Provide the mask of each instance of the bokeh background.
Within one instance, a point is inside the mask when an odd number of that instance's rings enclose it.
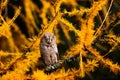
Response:
[[[42,60],[41,59],[39,51],[39,43],[36,47],[32,46],[38,38],[40,33],[45,31],[41,31],[47,29],[46,25],[51,24],[50,22],[53,20],[56,14],[57,10],[60,10],[57,12],[63,14],[62,17],[63,18],[73,25],[75,29],[81,31],[83,28],[82,23],[86,20],[90,18],[88,15],[91,15],[95,13],[89,13],[89,11],[92,11],[92,7],[94,3],[102,1],[103,0],[61,0],[61,4],[59,5],[60,0],[0,0],[1,4],[0,6],[4,8],[3,9],[1,8],[0,14],[1,14],[5,21],[4,22],[1,18],[0,28],[6,22],[10,27],[9,31],[8,33],[6,30],[5,36],[1,34],[0,34],[0,65],[1,69],[0,76],[3,80],[8,76],[8,80],[11,76],[13,71],[15,73],[17,66],[15,65],[20,66],[20,61],[27,59],[29,61],[24,55],[28,53],[27,56],[33,56],[34,50],[35,51],[39,53],[32,59],[38,59],[34,61],[32,61],[36,63],[34,64],[28,68],[29,67],[25,67],[29,70],[21,70],[26,73],[24,74],[20,73],[24,76],[23,80],[27,79],[32,80],[43,80],[38,77],[39,76],[36,77],[34,72],[36,72],[36,76],[44,73],[39,72],[45,68],[45,66]],[[120,38],[119,40],[120,34],[120,0],[106,0],[106,1],[105,5],[102,5],[101,9],[97,11],[96,10],[97,14],[93,19],[95,20],[92,22],[94,25],[93,29],[95,32],[98,30],[102,23],[106,15],[107,14],[108,14],[103,26],[100,31],[101,31],[96,38],[92,41],[91,46],[93,48],[100,53],[101,57],[102,56],[106,55],[104,59],[109,59],[113,63],[117,63],[118,67],[118,72],[116,71],[112,71],[111,68],[107,68],[105,67],[106,65],[99,62],[99,59],[98,61],[99,67],[95,68],[93,72],[92,70],[88,73],[82,78],[78,75],[74,75],[74,77],[70,78],[66,76],[63,80],[119,80],[120,73],[120,66],[119,68],[120,62],[119,58],[120,56]],[[78,39],[79,35],[73,30],[68,31],[69,27],[64,23],[62,21],[58,21],[58,22],[54,27],[52,31],[54,33],[55,33],[57,39],[58,49],[60,56],[60,60],[63,60],[62,61],[66,59],[67,51],[71,50],[72,46],[74,50],[75,49],[74,45],[78,44]],[[87,62],[87,59],[91,60],[95,59],[96,60],[95,56],[89,52],[89,50],[84,47],[84,51],[87,51],[87,56],[83,56],[83,62]],[[71,65],[74,65],[74,62],[69,64],[64,67],[67,71],[67,69],[71,69]],[[74,66],[72,66],[72,69],[76,68],[77,70],[80,61],[77,59],[79,62]],[[2,6],[5,1],[8,1],[6,5]],[[111,4],[112,1],[112,5],[109,12],[108,11],[109,8]],[[55,9],[57,4],[59,9]],[[11,19],[14,22],[9,23]],[[8,35],[10,31],[11,36]],[[2,28],[0,32],[1,33],[2,33]],[[70,54],[74,56],[74,51],[73,54]],[[18,55],[22,55],[22,57],[21,56],[19,57]],[[29,54],[28,52],[33,52]],[[38,75],[36,69],[37,70],[39,74]],[[16,19],[15,15],[17,15]],[[62,80],[62,78],[61,77],[60,80]],[[59,78],[57,79],[54,80],[58,80]],[[79,11],[79,13],[76,12]],[[13,18],[14,16],[15,20]],[[105,54],[108,53],[108,55]],[[51,75],[54,76],[54,74]],[[76,10],[75,12],[73,11]],[[15,54],[10,54],[13,53]],[[16,54],[19,53],[21,54]],[[35,57],[38,56],[37,58]],[[6,69],[3,68],[5,67]]]

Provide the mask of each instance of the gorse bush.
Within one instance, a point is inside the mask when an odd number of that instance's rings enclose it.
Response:
[[[119,74],[120,70],[120,60],[119,62],[120,53],[119,55],[120,50],[119,46],[120,42],[120,37],[119,39],[120,31],[120,9],[119,11],[120,6],[120,2],[116,0],[34,0],[20,0],[22,1],[16,0],[0,0],[0,80],[57,80],[70,80],[89,79],[93,80],[97,79],[101,79],[105,74],[112,75],[114,74],[115,80]],[[54,64],[55,70],[52,68],[48,69],[48,73],[51,69],[52,70],[49,74],[45,73],[46,67],[41,57],[40,48],[40,44],[41,36],[47,32],[51,32],[55,34],[57,41],[58,49],[60,57],[58,64]],[[111,78],[106,78],[109,79]]]

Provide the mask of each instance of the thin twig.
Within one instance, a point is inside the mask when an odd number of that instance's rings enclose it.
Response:
[[[108,15],[112,6],[114,0],[111,0],[111,2],[107,12],[103,21],[98,29],[94,35],[96,39],[98,33],[101,29],[103,26],[104,22],[105,22]]]
[[[21,9],[21,7],[19,7],[19,8],[16,12],[13,18],[11,18],[13,19],[9,21],[8,24],[8,25],[12,25],[16,18],[20,15]]]

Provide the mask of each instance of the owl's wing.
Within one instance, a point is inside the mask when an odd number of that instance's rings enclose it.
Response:
[[[40,47],[40,52],[42,57],[44,57],[45,54],[46,56],[46,47],[43,42],[42,44],[41,42]]]
[[[57,57],[57,59],[59,59],[59,55],[57,45],[55,43],[54,49],[56,53]]]
[[[47,46],[43,43],[41,43],[40,48],[41,56],[44,61],[44,62],[47,66],[51,65],[51,61],[50,54],[48,53],[50,53],[48,49],[47,50]]]

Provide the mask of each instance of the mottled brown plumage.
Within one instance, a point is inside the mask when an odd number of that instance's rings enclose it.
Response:
[[[40,46],[41,54],[43,58],[46,65],[49,66],[56,63],[57,61],[58,63],[58,54],[59,56],[56,42],[56,38],[54,34],[49,32],[46,33],[42,36]]]

